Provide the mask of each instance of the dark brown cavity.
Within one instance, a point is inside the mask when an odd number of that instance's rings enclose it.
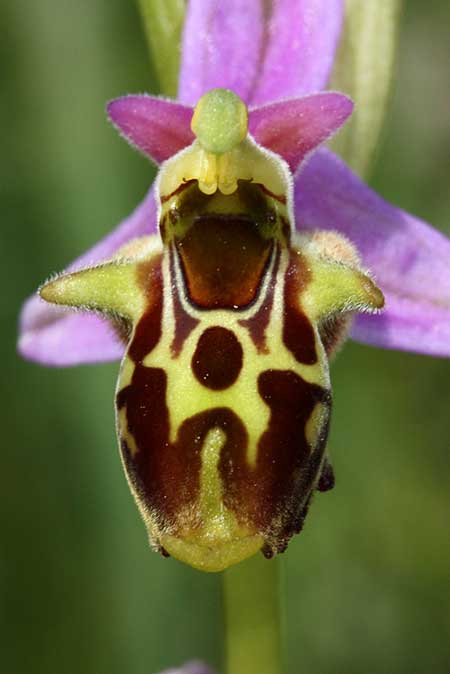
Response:
[[[245,454],[237,451],[238,447],[230,444],[222,450],[219,467],[224,487],[224,504],[231,509],[243,524],[250,523],[258,530],[264,532],[269,546],[278,550],[282,550],[299,525],[306,502],[317,479],[317,474],[320,469],[328,431],[328,424],[331,405],[331,396],[327,390],[315,384],[308,383],[292,371],[267,370],[258,377],[258,387],[259,393],[270,409],[270,418],[268,427],[259,440],[256,465],[253,469],[247,463]],[[317,431],[316,439],[312,446],[308,443],[305,433],[306,424],[318,402],[324,405],[322,425]]]
[[[238,377],[243,363],[243,351],[242,346],[233,332],[220,326],[214,326],[205,330],[200,337],[194,354],[192,358],[191,366],[194,374],[198,381],[207,388],[214,390],[223,390],[232,385]]]
[[[251,338],[259,353],[267,353],[266,338],[266,330],[269,323],[272,309],[279,265],[280,254],[279,247],[276,248],[276,254],[265,298],[258,310],[254,315],[247,319],[243,319],[239,321],[240,325],[248,329]]]
[[[163,282],[161,265],[163,256],[159,255],[157,257],[147,261],[142,262],[138,267],[137,271],[138,277],[138,284],[144,292],[147,299],[147,306],[143,315],[137,324],[128,349],[128,356],[136,363],[142,361],[145,357],[157,344],[161,337],[161,326],[163,302]]]
[[[284,306],[283,339],[285,345],[292,353],[298,362],[308,365],[316,363],[317,359],[314,330],[307,316],[300,308],[300,302],[301,294],[305,289],[309,281],[309,273],[301,256],[295,251],[291,251],[289,264],[285,277]]]
[[[247,306],[255,300],[267,265],[272,247],[272,241],[261,237],[257,224],[247,216],[218,214],[212,214],[197,217],[183,239],[176,241],[177,249],[179,254],[188,297],[197,306],[208,309],[231,308],[241,308]]]
[[[263,186],[249,181],[238,181],[238,188],[233,194],[225,197],[219,193],[207,195],[201,192],[196,184],[187,183],[181,192],[177,191],[169,209],[169,218],[164,221],[166,241],[172,240],[178,254],[187,296],[193,304],[206,309],[229,308],[237,309],[247,306],[255,300],[269,262],[274,240],[280,237],[280,225],[276,208],[273,201],[275,197],[266,191]]]

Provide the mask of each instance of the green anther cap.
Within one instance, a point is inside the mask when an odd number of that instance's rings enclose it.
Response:
[[[248,126],[248,116],[247,109],[243,101],[230,90],[217,88],[208,92],[200,98],[195,108],[191,126],[193,132],[204,149],[208,152],[215,154],[222,154],[230,151],[246,138]]]

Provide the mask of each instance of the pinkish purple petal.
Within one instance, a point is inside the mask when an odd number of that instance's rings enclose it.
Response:
[[[263,0],[190,0],[184,30],[178,99],[184,103],[194,105],[203,93],[213,88],[222,87],[231,89],[248,103],[258,75],[261,55],[263,36]]]
[[[76,313],[50,307],[38,298],[37,300],[41,305],[34,306],[35,313],[41,309],[39,318],[43,322],[37,327],[22,331],[19,340],[19,351],[23,357],[48,366],[69,366],[90,363],[113,361],[121,358],[124,351],[124,346],[114,333],[113,328],[100,318],[90,314]],[[25,311],[30,308],[26,304]]]
[[[279,102],[251,110],[249,116],[249,128],[250,132],[260,144],[281,155],[288,163],[294,173],[302,160],[321,143],[331,136],[342,125],[352,112],[353,104],[349,98],[341,94],[330,92],[310,95],[306,97]]]
[[[258,79],[258,85],[251,97],[251,103],[259,104],[284,98],[303,95],[324,89],[328,81],[342,25],[344,6],[343,0],[277,0],[273,2],[274,9],[268,24],[264,61]],[[238,48],[243,51],[251,49],[252,42],[248,40],[239,44]]]
[[[357,317],[352,334],[354,339],[379,346],[442,356],[450,356],[450,240],[422,221],[387,203],[366,186],[342,161],[328,151],[320,150],[312,156],[296,180],[295,191],[297,228],[336,230],[347,236],[356,245],[362,256],[364,265],[372,271],[386,298],[386,309],[381,315]]]
[[[129,95],[111,101],[107,107],[108,115],[121,134],[135,147],[150,157],[155,163],[159,164],[193,142],[194,136],[190,128],[190,123],[193,113],[193,109],[175,102],[147,95]]]
[[[75,313],[62,308],[50,306],[34,294],[24,305],[20,319],[20,333],[18,347],[20,353],[26,358],[46,365],[65,366],[83,363],[104,362],[121,358],[123,351],[123,346],[108,323],[99,317],[79,312]],[[131,239],[156,232],[156,204],[152,188],[145,198],[130,216],[123,221],[108,235],[69,266],[67,271],[85,267],[111,258],[118,249]]]

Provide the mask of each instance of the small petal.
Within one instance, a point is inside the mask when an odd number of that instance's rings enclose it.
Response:
[[[302,160],[321,143],[330,137],[342,125],[352,112],[353,104],[351,100],[342,94],[330,92],[310,95],[306,97],[279,102],[251,110],[249,117],[249,130],[258,142],[284,158],[290,166],[291,171],[295,172]]]
[[[343,0],[277,0],[274,4],[273,13],[269,21],[264,63],[258,81],[258,85],[251,98],[252,104],[259,104],[288,97],[304,95],[325,88],[329,77],[342,25],[343,11]],[[247,39],[245,45],[252,44],[253,34],[251,40]]]
[[[422,221],[387,203],[366,186],[344,163],[329,151],[319,150],[311,158],[296,180],[295,191],[297,226],[301,229],[316,229],[335,230],[347,236],[357,247],[365,264],[373,273],[386,299],[385,311],[377,316],[357,318],[352,335],[357,340],[381,346],[441,356],[450,355],[450,240]]]
[[[193,109],[175,102],[147,95],[129,95],[111,101],[106,108],[110,119],[127,141],[152,159],[158,165],[194,141],[194,136],[190,128],[190,123],[193,113]]]
[[[263,36],[263,13],[261,0],[190,0],[186,20],[183,41],[178,100],[193,106],[205,91],[215,88],[228,88],[240,96],[245,102],[249,102],[251,93],[258,75]]]
[[[121,358],[124,349],[123,345],[109,324],[98,316],[81,313],[73,313],[61,308],[50,306],[34,294],[24,305],[20,320],[19,352],[26,358],[46,365],[63,366],[75,365],[83,363],[105,362]],[[131,239],[155,232],[156,228],[156,204],[152,188],[143,201],[130,216],[120,223],[117,228],[80,257],[68,267],[67,271],[72,271],[111,258],[117,250]]]

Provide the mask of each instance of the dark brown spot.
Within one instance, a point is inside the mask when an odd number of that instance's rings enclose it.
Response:
[[[238,377],[243,363],[243,349],[237,338],[233,332],[220,326],[215,326],[207,329],[201,335],[191,362],[193,372],[198,381],[206,387],[213,390],[223,390],[232,385]]]
[[[180,354],[185,341],[189,335],[199,322],[199,320],[190,315],[185,309],[180,298],[179,289],[175,279],[175,269],[174,252],[171,247],[170,256],[170,266],[171,280],[174,322],[174,337],[170,348],[173,356],[176,357]]]
[[[137,271],[138,275],[138,283],[145,293],[147,300],[147,306],[143,315],[137,324],[128,349],[128,356],[136,363],[141,362],[145,357],[156,345],[159,341],[161,336],[161,325],[163,302],[163,284],[161,264],[162,260],[162,256],[160,255],[148,261],[142,262],[139,266]]]
[[[296,251],[291,251],[289,264],[285,277],[284,305],[283,338],[284,344],[293,354],[298,362],[309,365],[316,363],[317,359],[314,330],[308,318],[300,307],[300,301],[301,295],[308,283],[310,275],[302,258]]]
[[[274,556],[276,552],[268,543],[265,543],[261,549],[261,551],[263,555],[266,559],[272,559]]]
[[[321,492],[325,492],[330,490],[334,488],[335,484],[335,478],[333,468],[328,459],[325,459],[322,468],[320,477],[317,486],[317,490]]]
[[[267,353],[266,338],[266,329],[270,320],[271,313],[273,305],[274,295],[277,279],[280,255],[279,247],[277,247],[275,259],[265,298],[258,310],[253,316],[248,319],[243,319],[238,322],[241,326],[247,328],[254,343],[259,353]]]
[[[264,532],[269,546],[281,551],[298,526],[304,508],[316,481],[326,443],[331,400],[329,392],[318,385],[308,383],[292,371],[267,370],[258,377],[259,393],[270,409],[270,418],[268,427],[259,440],[256,467],[248,466],[245,455],[237,451],[238,447],[231,445],[223,448],[219,465],[224,487],[224,503],[242,523],[250,523],[258,530]],[[318,402],[323,405],[323,415],[312,445],[307,442],[305,431],[306,424]]]

